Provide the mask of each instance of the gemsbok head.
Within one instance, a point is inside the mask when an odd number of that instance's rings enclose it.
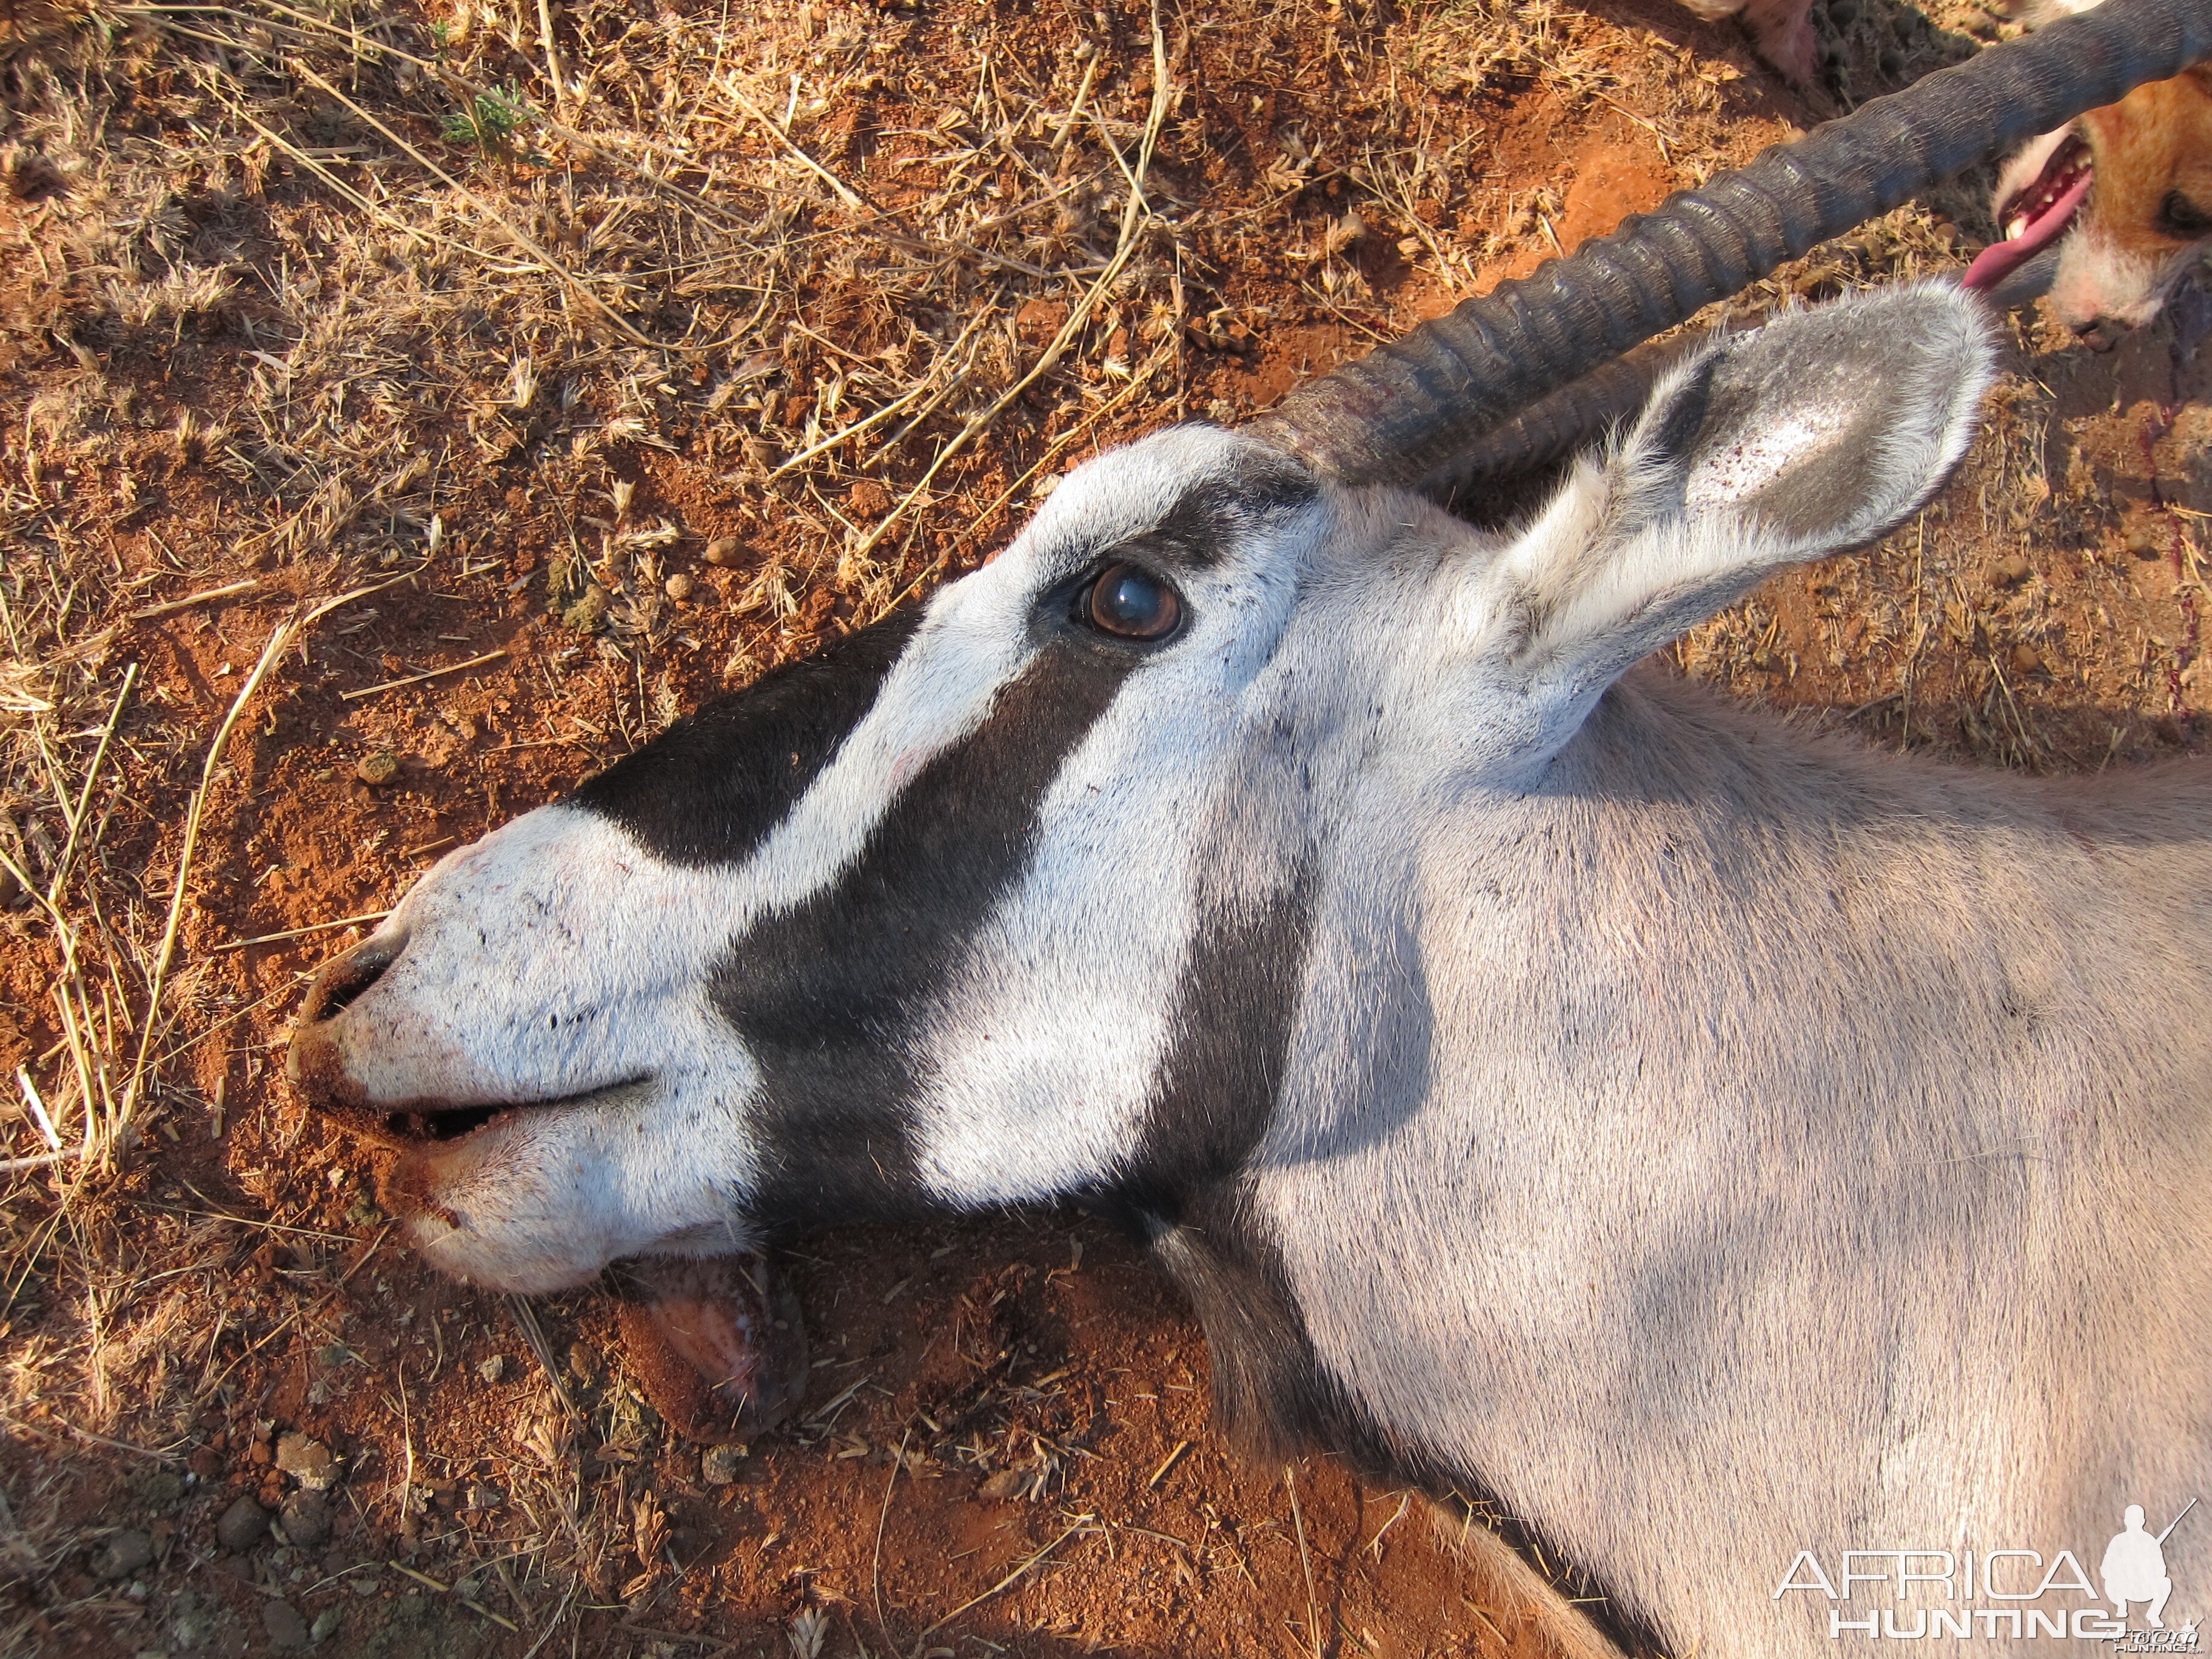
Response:
[[[1613,1638],[1654,1652],[1745,1659],[1832,1653],[1831,1619],[1866,1617],[1872,1551],[1894,1564],[1873,1617],[2058,1604],[1942,1601],[1975,1551],[2094,1549],[2130,1502],[2172,1515],[2212,1473],[2212,779],[2201,766],[2072,785],[1952,770],[1805,736],[1636,663],[1784,566],[1876,539],[1929,499],[1966,447],[1993,356],[1974,300],[1930,284],[1790,313],[1677,360],[1632,422],[1574,461],[1530,517],[1478,530],[1431,499],[1502,422],[1565,431],[1577,404],[1560,386],[1912,191],[2212,51],[2203,0],[2117,0],[1852,115],[1304,388],[1243,429],[1169,428],[1075,471],[999,558],[910,607],[702,710],[575,791],[444,859],[366,942],[323,968],[291,1042],[290,1075],[313,1107],[397,1154],[383,1195],[430,1262],[480,1285],[536,1293],[617,1273],[638,1340],[695,1431],[760,1419],[796,1386],[760,1254],[797,1229],[1074,1199],[1133,1229],[1205,1321],[1220,1414],[1247,1436],[1334,1447],[1396,1477],[1492,1497],[1516,1536],[1601,1587]],[[2178,1601],[2212,1601],[2212,1527],[2166,1544]]]

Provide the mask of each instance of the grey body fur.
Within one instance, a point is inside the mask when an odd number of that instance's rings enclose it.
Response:
[[[1634,1605],[1702,1611],[1674,1642],[1710,1659],[1832,1650],[1824,1598],[1771,1596],[1801,1547],[1835,1568],[1844,1549],[2074,1548],[2090,1566],[2130,1501],[2169,1516],[2212,1486],[2212,783],[2201,766],[2065,783],[1966,774],[1796,738],[1655,672],[1613,690],[1534,792],[1442,799],[1376,846],[1322,907],[1314,985],[1281,1116],[1259,1158],[1255,1183],[1319,1356],[1395,1433],[1486,1474],[1500,1498]],[[2212,1600],[2212,1528],[2168,1545],[2188,1607]]]

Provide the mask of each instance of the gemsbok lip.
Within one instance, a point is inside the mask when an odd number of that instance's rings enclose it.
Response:
[[[492,1128],[531,1114],[562,1109],[591,1108],[607,1104],[652,1080],[652,1073],[644,1073],[572,1094],[521,1100],[471,1103],[413,1101],[384,1111],[383,1127],[394,1144],[408,1146],[449,1144],[471,1139]]]
[[[653,1073],[643,1073],[589,1089],[557,1096],[471,1101],[422,1097],[393,1102],[375,1102],[345,1073],[343,1058],[332,1045],[302,1042],[296,1035],[288,1060],[289,1080],[305,1103],[356,1137],[399,1151],[420,1151],[455,1147],[531,1115],[568,1109],[591,1109],[606,1106],[653,1081]]]

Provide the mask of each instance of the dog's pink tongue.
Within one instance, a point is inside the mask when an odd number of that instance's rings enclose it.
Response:
[[[1969,290],[1984,290],[1996,285],[2063,234],[2089,191],[2094,179],[2086,172],[2044,211],[2031,222],[2019,237],[2001,240],[1986,247],[1972,263],[1960,282]]]
[[[620,1264],[615,1272],[620,1325],[629,1364],[656,1411],[678,1431],[696,1443],[720,1443],[741,1441],[775,1426],[798,1404],[807,1373],[805,1346],[796,1302],[759,1257],[735,1256],[705,1260],[647,1258]]]

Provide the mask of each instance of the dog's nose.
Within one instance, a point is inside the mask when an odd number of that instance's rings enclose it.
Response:
[[[2112,350],[2130,330],[2129,325],[2112,318],[2100,316],[2075,326],[2077,337],[2090,349],[2101,352]]]

